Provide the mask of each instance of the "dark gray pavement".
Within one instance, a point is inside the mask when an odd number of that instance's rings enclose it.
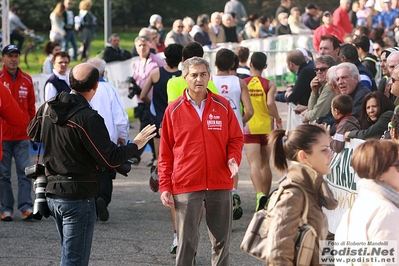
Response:
[[[149,167],[144,166],[151,158],[150,152],[144,152],[141,164],[133,167],[127,178],[118,174],[114,184],[113,200],[109,206],[110,217],[107,222],[96,221],[90,261],[90,265],[94,266],[127,265],[141,266],[148,265],[175,265],[175,255],[168,254],[173,237],[173,229],[169,210],[162,205],[159,199],[159,193],[153,193],[149,187]],[[60,250],[58,237],[54,222],[51,217],[40,221],[23,221],[19,212],[15,210],[13,222],[0,222],[0,266],[20,266],[24,265],[37,266],[48,266],[59,265],[60,257]],[[233,221],[230,254],[230,265],[240,266],[245,265],[255,266],[265,264],[241,251],[239,247],[246,229],[254,212],[256,196],[249,175],[249,169],[246,157],[243,152],[243,159],[239,174],[240,178],[238,192],[241,198],[244,215],[240,220]],[[203,220],[200,229],[201,234],[197,256],[197,265],[211,265],[211,247],[206,227],[205,219]],[[281,116],[285,121],[287,113],[287,104],[278,104]],[[17,197],[16,185],[17,181],[15,175],[12,180],[14,189],[14,196]],[[136,129],[131,130],[131,138],[137,134],[138,123],[133,123]],[[273,186],[280,177],[275,172]]]

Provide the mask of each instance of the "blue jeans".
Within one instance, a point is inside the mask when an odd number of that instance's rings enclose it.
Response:
[[[94,198],[73,199],[55,196],[47,197],[48,206],[55,221],[56,227],[59,235],[61,248],[61,261],[60,266],[87,266],[89,263],[94,227],[95,222],[97,218]]]
[[[25,168],[31,164],[30,159],[30,140],[22,140],[20,141],[2,141],[3,158],[0,164],[0,188],[1,208],[1,212],[9,211],[9,212],[13,213],[14,199],[11,183],[11,173],[12,157],[14,157],[17,176],[18,178],[18,209],[22,212],[32,208],[33,204],[31,196],[32,188],[32,181],[25,176]]]
[[[66,35],[64,38],[62,45],[62,51],[64,51],[68,52],[68,46],[69,42],[71,42],[73,50],[73,55],[72,60],[76,61],[77,59],[77,44],[74,30],[68,30],[66,31]]]

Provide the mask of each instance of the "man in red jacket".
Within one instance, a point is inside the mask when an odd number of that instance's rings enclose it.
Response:
[[[212,245],[212,265],[229,265],[229,251],[232,220],[232,198],[233,178],[237,173],[242,158],[243,136],[236,117],[228,101],[223,97],[212,93],[207,87],[210,76],[210,68],[206,60],[198,57],[193,57],[183,62],[182,74],[188,85],[182,96],[168,105],[163,118],[158,169],[158,174],[160,179],[159,186],[163,205],[170,208],[173,203],[170,198],[173,194],[176,217],[176,222],[178,242],[176,265],[192,265],[199,238],[198,227],[201,206],[204,201],[206,212],[206,221]]]
[[[33,204],[31,196],[32,185],[31,180],[26,177],[24,171],[25,167],[30,166],[30,156],[29,152],[30,142],[26,131],[30,120],[35,116],[35,101],[34,88],[32,78],[18,67],[20,60],[20,52],[16,45],[6,45],[2,51],[2,57],[3,67],[0,73],[0,84],[9,89],[13,97],[18,104],[20,109],[24,112],[25,119],[20,121],[17,125],[11,125],[3,121],[3,138],[2,142],[3,158],[0,164],[0,188],[1,210],[1,221],[12,221],[13,213],[14,198],[11,185],[11,172],[12,156],[14,158],[18,180],[18,209],[21,211],[23,219],[32,219],[32,208]]]
[[[330,12],[326,10],[323,14],[322,22],[323,20],[323,25],[319,26],[314,32],[313,41],[313,45],[315,49],[319,54],[320,50],[320,44],[322,37],[323,36],[328,35],[332,35],[337,37],[341,43],[343,43],[345,34],[344,30],[340,26],[336,26],[333,22],[333,18]]]
[[[334,11],[333,16],[333,22],[335,26],[340,26],[344,30],[345,34],[352,34],[352,30],[353,30],[351,21],[350,21],[348,13],[351,7],[351,0],[340,0],[340,6]]]

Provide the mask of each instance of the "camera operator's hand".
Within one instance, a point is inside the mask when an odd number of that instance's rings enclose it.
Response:
[[[138,149],[140,149],[146,145],[146,143],[156,135],[156,133],[154,132],[156,129],[155,125],[147,125],[143,130],[142,129],[138,135],[134,138],[133,143],[135,143],[138,147]]]

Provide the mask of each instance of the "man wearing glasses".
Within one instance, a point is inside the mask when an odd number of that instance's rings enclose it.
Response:
[[[54,56],[52,60],[53,66],[53,73],[50,77],[46,82],[44,90],[44,100],[46,101],[50,99],[62,91],[69,93],[71,91],[70,88],[69,81],[67,73],[70,60],[70,55],[66,52],[57,52]]]
[[[330,110],[331,102],[335,95],[331,90],[327,81],[327,70],[331,67],[335,65],[335,59],[329,55],[321,56],[315,60],[315,66],[314,70],[316,75],[310,83],[311,92],[307,106],[298,105],[293,111],[297,113],[301,113],[301,119],[303,123],[308,123],[315,120],[320,117],[326,115]]]
[[[185,38],[183,34],[184,25],[182,20],[179,19],[174,21],[172,30],[171,31],[167,33],[165,40],[165,45],[166,47],[171,44],[179,44],[183,46],[185,46],[187,43]]]

